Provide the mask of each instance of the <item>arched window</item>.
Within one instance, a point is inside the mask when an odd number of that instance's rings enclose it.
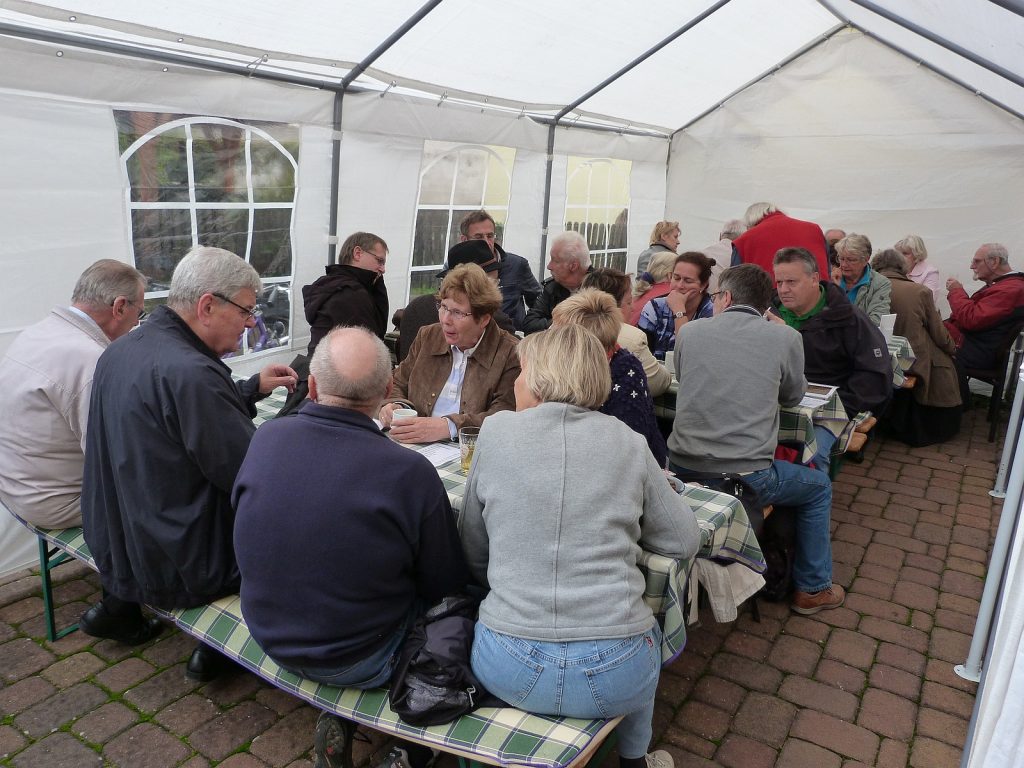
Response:
[[[509,147],[453,144],[446,142],[426,141],[420,178],[410,279],[410,297],[434,291],[438,285],[434,275],[442,268],[448,248],[458,242],[460,222],[466,213],[483,208],[495,219],[497,238],[500,242],[507,215],[515,150]]]
[[[625,272],[626,260],[628,216],[630,201],[629,181],[631,169],[631,161],[602,158],[589,158],[569,156],[567,168],[566,199],[563,229],[581,232],[588,243],[594,267],[613,267]]]
[[[131,226],[134,265],[151,280],[145,297],[148,310],[165,301],[174,268],[189,248],[199,244],[224,248],[247,260],[260,274],[264,288],[258,300],[264,314],[261,325],[242,339],[236,355],[259,351],[288,342],[290,326],[290,303],[293,269],[292,224],[297,179],[298,127],[286,124],[246,123],[223,118],[123,111],[115,111],[124,177],[126,205]]]

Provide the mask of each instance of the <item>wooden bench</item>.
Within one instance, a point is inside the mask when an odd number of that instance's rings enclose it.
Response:
[[[237,594],[197,608],[173,611],[152,609],[186,633],[215,648],[271,684],[298,697],[320,709],[381,732],[456,755],[462,765],[528,766],[532,768],[581,768],[587,764],[600,765],[614,743],[613,732],[621,718],[589,720],[535,715],[513,708],[481,708],[446,725],[421,728],[406,724],[390,709],[386,689],[361,690],[319,684],[286,671],[269,658],[251,636],[242,615]],[[41,530],[15,517],[39,537],[41,574],[47,635],[52,642],[77,628],[76,624],[58,632],[54,624],[51,570],[73,558],[96,568],[81,529]]]

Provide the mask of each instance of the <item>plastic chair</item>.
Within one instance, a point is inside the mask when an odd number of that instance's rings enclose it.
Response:
[[[1024,319],[1016,322],[1007,334],[999,349],[996,366],[991,369],[964,368],[965,376],[993,385],[987,416],[990,425],[988,441],[994,442],[999,420],[999,414],[1007,381],[1007,374],[1011,353],[1015,361],[1014,371],[1010,376],[1009,389],[1013,389],[1016,379],[1016,368],[1020,361],[1024,339],[1021,334],[1024,330]]]

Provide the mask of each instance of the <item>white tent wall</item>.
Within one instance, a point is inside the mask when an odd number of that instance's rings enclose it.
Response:
[[[911,232],[924,237],[930,260],[944,275],[961,278],[970,293],[982,285],[971,281],[969,262],[978,244],[995,240],[1008,245],[1014,266],[1024,266],[1024,220],[1019,213],[1024,194],[1024,122],[858,32],[847,31],[830,38],[781,70],[732,98],[722,107],[675,136],[669,163],[666,215],[683,223],[683,247],[700,247],[714,241],[724,220],[741,216],[749,203],[770,200],[790,215],[869,236],[875,248],[889,246]]]

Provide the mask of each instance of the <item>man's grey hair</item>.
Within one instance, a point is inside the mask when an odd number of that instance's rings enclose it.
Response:
[[[720,234],[720,240],[725,239],[734,240],[744,233],[747,227],[741,219],[731,219],[723,224]]]
[[[571,230],[560,233],[553,238],[551,249],[552,254],[557,253],[560,261],[577,261],[583,270],[587,270],[591,265],[589,250],[586,239],[579,233]]]
[[[352,402],[356,404],[374,404],[382,400],[388,383],[392,376],[391,355],[385,344],[375,335],[365,328],[353,326],[338,326],[331,330],[318,344],[309,363],[310,374],[315,377],[318,393]],[[358,378],[351,378],[338,370],[331,352],[333,339],[342,331],[352,331],[365,336],[375,347],[376,357],[374,365],[362,371]]]
[[[772,213],[780,212],[775,203],[765,202],[757,202],[749,206],[745,212],[744,219],[747,229],[752,228],[762,221],[768,215]]]
[[[113,259],[101,259],[89,266],[78,279],[72,293],[71,303],[95,308],[108,307],[114,304],[116,298],[123,297],[133,301],[140,289],[144,291],[148,283],[146,276],[130,265]]]
[[[798,247],[787,247],[778,250],[773,259],[773,265],[789,263],[801,263],[806,273],[810,275],[819,273],[818,265],[815,256],[806,249]]]
[[[773,289],[772,279],[764,269],[757,265],[751,264],[742,264],[724,270],[719,277],[718,291],[729,291],[734,305],[738,304],[750,306],[762,313],[768,309],[772,297]]]
[[[186,310],[195,306],[205,293],[219,293],[231,299],[243,289],[249,289],[258,294],[261,289],[260,277],[256,270],[237,255],[224,249],[197,245],[188,251],[173,272],[167,303],[173,309]]]
[[[984,243],[981,247],[985,249],[985,258],[997,258],[1000,265],[1008,265],[1009,259],[1008,249],[1003,245],[999,243]]]
[[[871,266],[873,270],[880,271],[886,269],[894,270],[901,274],[906,275],[906,261],[901,253],[894,248],[887,248],[876,251],[871,260]]]

